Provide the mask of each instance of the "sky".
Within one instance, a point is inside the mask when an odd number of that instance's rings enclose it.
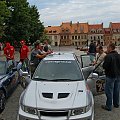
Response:
[[[33,5],[37,6],[38,10],[40,14],[40,18],[41,22],[43,22],[45,26],[57,26],[61,25],[62,22],[68,22],[72,21],[73,23],[78,22],[84,23],[87,22],[90,24],[98,24],[103,22],[104,23],[104,27],[108,27],[109,26],[109,22],[120,22],[120,0],[29,0],[27,1],[31,4],[29,5]]]

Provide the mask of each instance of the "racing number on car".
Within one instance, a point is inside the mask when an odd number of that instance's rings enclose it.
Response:
[[[104,90],[105,84],[105,80],[97,80],[96,83],[96,88],[98,93],[101,92],[105,91]]]

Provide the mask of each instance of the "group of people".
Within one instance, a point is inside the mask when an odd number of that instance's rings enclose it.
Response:
[[[31,53],[31,76],[32,76],[36,68],[42,59],[47,56],[47,55],[52,53],[53,52],[50,45],[49,45],[47,41],[45,41],[45,43],[44,47],[41,45],[39,41],[36,41],[34,44],[34,48]]]
[[[44,46],[41,45],[38,39],[34,44],[34,47],[32,51],[31,52],[31,59],[29,60],[29,54],[30,50],[28,46],[26,44],[25,40],[21,40],[20,42],[21,46],[19,51],[20,55],[20,61],[18,65],[18,69],[20,69],[24,61],[28,61],[26,62],[30,61],[30,62],[34,64],[34,68],[33,73],[35,69],[41,60],[49,54],[53,52],[52,51],[51,47],[48,43],[46,39],[46,41],[44,41]],[[13,46],[8,42],[7,41],[3,50],[4,52],[5,53],[0,56],[5,56],[6,58],[7,63],[10,59],[11,60],[15,63],[15,59],[14,58],[15,54],[15,50],[14,46]]]
[[[112,106],[116,107],[114,108],[119,108],[120,102],[120,54],[118,54],[118,52],[114,49],[116,48],[114,43],[110,43],[107,47],[107,51],[105,53],[102,46],[101,45],[95,46],[96,45],[92,42],[90,45],[89,50],[90,59],[92,63],[93,66],[94,64],[96,68],[97,67],[98,74],[99,72],[100,74],[103,70],[104,69],[106,77],[105,82],[105,93],[107,98],[106,103],[107,104],[100,106],[104,109],[108,111],[111,111],[112,110]]]

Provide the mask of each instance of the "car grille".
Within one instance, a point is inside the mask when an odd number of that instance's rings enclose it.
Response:
[[[42,116],[46,116],[49,117],[47,116],[54,117],[59,117],[68,116],[68,111],[39,111],[41,117]]]

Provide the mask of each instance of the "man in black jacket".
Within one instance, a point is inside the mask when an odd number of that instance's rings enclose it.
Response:
[[[106,56],[103,64],[103,68],[105,69],[106,78],[105,87],[105,93],[107,98],[106,105],[102,105],[102,108],[106,110],[111,111],[112,109],[112,104],[113,104],[115,108],[119,108],[119,103],[120,87],[120,56],[117,52],[116,50],[115,52],[115,45],[116,44],[112,43],[107,47],[107,50],[108,54]]]
[[[96,51],[96,47],[95,42],[94,44],[92,40],[89,46],[88,54],[90,55],[90,59],[91,63],[95,62]]]

